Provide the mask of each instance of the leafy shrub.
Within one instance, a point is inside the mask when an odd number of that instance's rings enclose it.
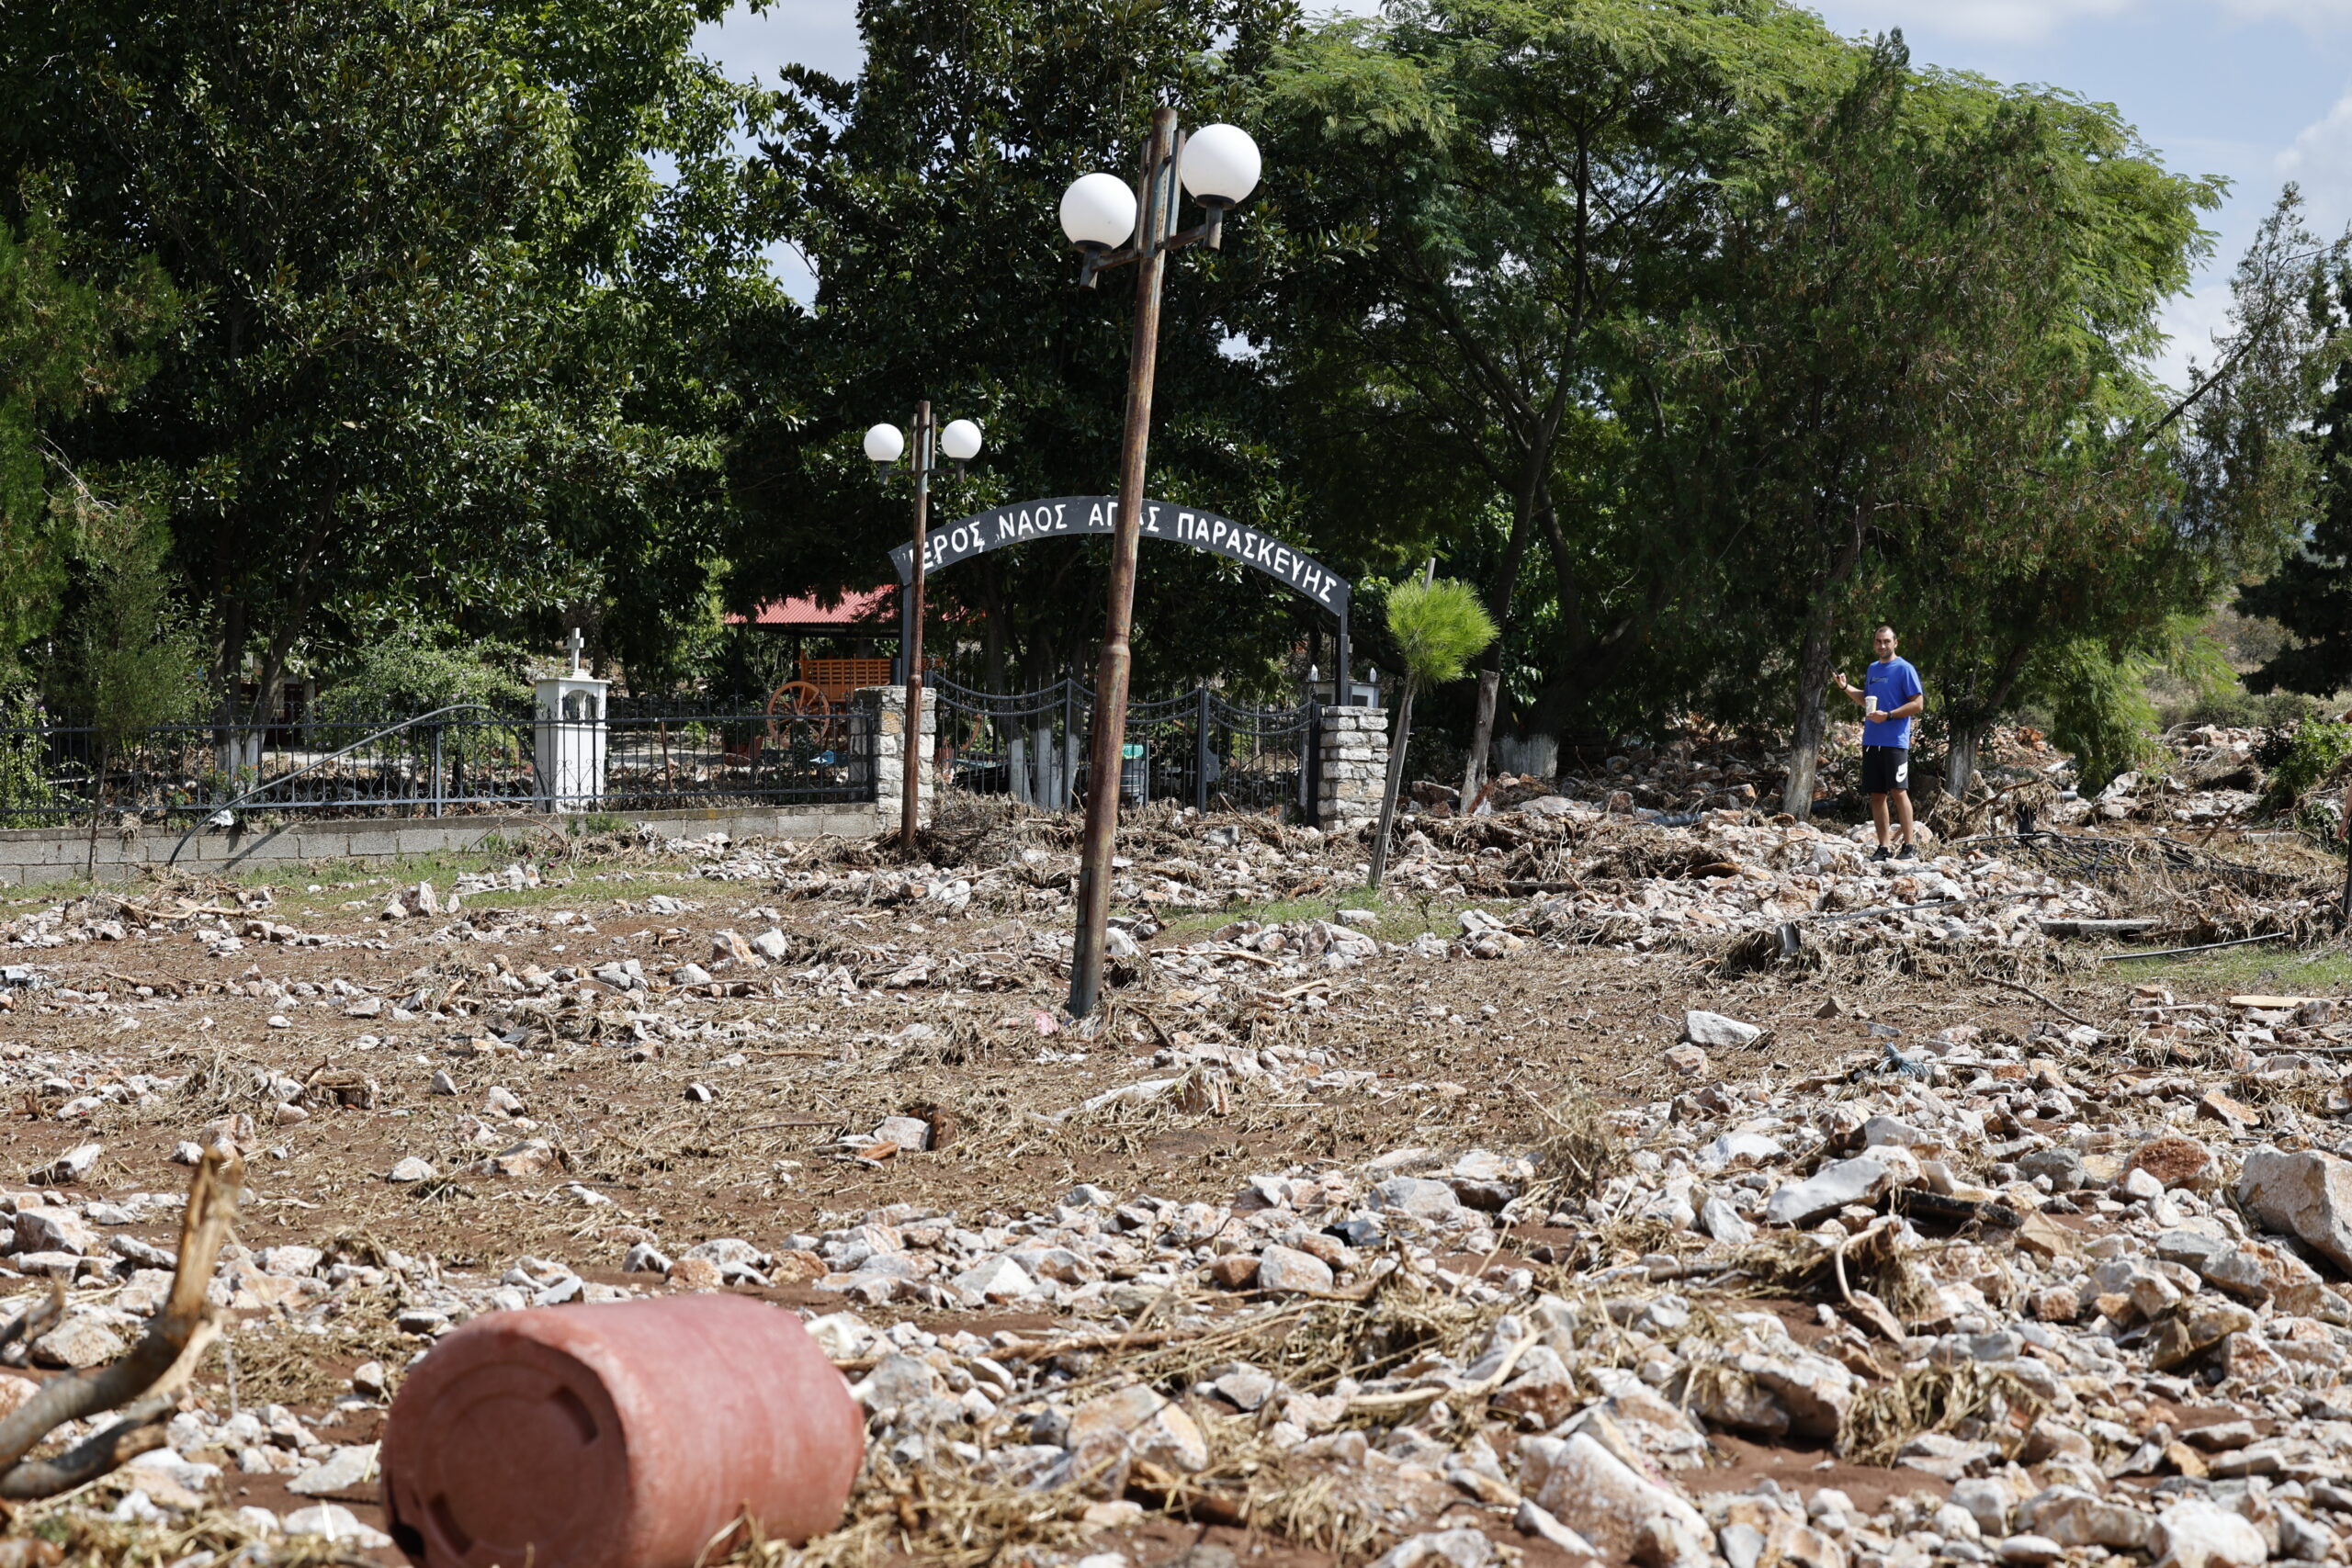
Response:
[[[2284,728],[2325,713],[2325,706],[2312,697],[2282,690],[2257,695],[2234,685],[2217,692],[2179,692],[2151,683],[2160,727],[2168,729],[2179,725],[2210,725],[2236,728]]]
[[[2261,804],[2264,809],[2275,812],[2291,807],[2302,795],[2326,780],[2347,756],[2352,756],[2352,724],[2316,720],[2302,723],[2290,731],[2275,732],[2257,746],[2256,759],[2267,771],[2269,782]]]
[[[2029,694],[2049,716],[2052,744],[2076,758],[2082,791],[2095,794],[2118,775],[2151,761],[2158,750],[2153,734],[2157,716],[2144,692],[2144,680],[2152,665],[2143,658],[2117,658],[2093,639],[2075,639],[2049,648],[2036,657],[2029,671]]]
[[[59,792],[49,783],[45,770],[45,748],[38,729],[42,716],[30,691],[21,691],[0,702],[0,828],[32,828],[51,825],[62,801]]]
[[[356,652],[319,701],[319,717],[333,722],[358,723],[405,718],[460,704],[476,703],[506,712],[527,704],[532,691],[523,677],[528,656],[515,646],[483,640],[455,649],[442,648],[414,628],[404,628]]]

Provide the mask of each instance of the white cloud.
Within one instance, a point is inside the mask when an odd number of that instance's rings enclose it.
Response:
[[[2233,16],[2260,19],[2278,18],[2295,23],[2314,32],[2352,22],[2352,0],[2221,0],[2222,8]]]
[[[1890,0],[1862,7],[1849,3],[1822,5],[1831,25],[1844,30],[1866,30],[1874,33],[1894,28],[2000,43],[2039,42],[2077,20],[2112,18],[2135,7],[2141,0]],[[1870,14],[1868,22],[1857,29],[1854,13],[1866,8]]]
[[[2352,220],[2352,91],[2346,92],[2324,116],[2300,130],[2293,143],[2278,154],[2275,162],[2281,179],[2297,181],[2305,194],[2313,228],[2324,232],[2337,230]]]
[[[2079,23],[2109,21],[2154,8],[2148,0],[1879,0],[1864,6],[1849,0],[1813,0],[1815,6],[1839,29],[1878,31],[1895,27],[1956,39],[2000,44],[2041,43]],[[2316,34],[2352,24],[2352,0],[2203,0],[2209,7],[2239,20],[2282,20]],[[1854,12],[1868,10],[1869,20],[1857,27]]]
[[[753,14],[738,4],[721,21],[698,27],[694,40],[698,51],[726,66],[730,74],[773,87],[780,66],[801,62],[837,76],[854,75],[862,60],[863,47],[857,29],[854,0],[779,0],[763,14]]]

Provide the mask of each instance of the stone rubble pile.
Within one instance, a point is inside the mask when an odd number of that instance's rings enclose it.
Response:
[[[1962,1027],[1911,1043],[1923,1070],[1737,1089],[1716,1083],[1618,1116],[1625,1168],[1582,1200],[1544,1213],[1544,1153],[1408,1149],[1350,1170],[1304,1168],[1251,1177],[1227,1202],[1182,1204],[1080,1187],[1055,1212],[978,1224],[903,1204],[790,1245],[794,1273],[854,1304],[811,1322],[830,1354],[857,1369],[879,1456],[903,1469],[951,1463],[1033,1489],[1081,1485],[1113,1523],[1130,1472],[1207,1473],[1216,1422],[1245,1420],[1291,1467],[1343,1471],[1391,1529],[1420,1528],[1437,1515],[1644,1565],[2044,1563],[2082,1553],[2172,1564],[2340,1561],[2352,1518],[2352,1305],[2336,1283],[2352,1266],[2352,1162],[2319,1145],[2335,1129],[2291,1108],[2290,1088],[2337,1094],[2337,1066],[2280,1051],[2250,1060],[2245,1077],[2281,1091],[2258,1111],[2188,1072],[2113,1072],[2058,1029],[2003,1043]],[[1375,1297],[1411,1282],[1485,1316],[1466,1341],[1396,1366],[1299,1385],[1244,1355],[1207,1365],[1178,1397],[1120,1377],[1102,1349],[1142,1323],[1229,1336],[1246,1314]],[[1867,1511],[1837,1486],[1702,1484],[1725,1439],[1807,1446],[1893,1468],[1896,1488]],[[1028,1331],[937,1333],[860,1316],[888,1304],[934,1311],[1048,1307],[1077,1319],[1060,1341]],[[2242,1039],[2334,1027],[2252,1010],[2216,1022]],[[1489,1559],[1424,1529],[1384,1561]],[[1739,1021],[1694,1013],[1685,1032],[1706,1039]]]
[[[1694,1009],[1660,1056],[1681,1092],[1610,1113],[1546,1101],[1562,1136],[1608,1158],[1476,1141],[1255,1172],[1216,1202],[1077,1187],[1037,1213],[887,1205],[759,1241],[631,1222],[569,1165],[562,1112],[526,1070],[574,1061],[691,1064],[680,1116],[742,1096],[767,1052],[871,1074],[941,1040],[956,1008],[989,1014],[1071,1079],[1023,1116],[1049,1129],[1275,1103],[1330,1115],[1374,1100],[1465,1098],[1463,1085],[1379,1077],[1320,1041],[1334,1009],[1383,1008],[1396,1027],[1487,1028],[1498,1009],[1444,996],[1442,966],[1576,950],[1719,952],[1744,940],[2011,952],[2074,939],[2134,910],[2015,844],[1930,845],[1921,861],[1872,862],[1868,829],[1769,819],[1729,757],[1618,758],[1566,792],[1512,778],[1467,819],[1425,806],[1402,839],[1381,909],[1339,908],[1366,868],[1365,831],[1164,812],[1139,823],[1117,865],[1113,977],[1150,973],[1151,1018],[1109,1035],[1035,1005],[1062,976],[1078,861],[1065,823],[1014,828],[942,865],[898,865],[860,846],[699,838],[666,847],[703,879],[670,894],[594,889],[523,863],[456,881],[336,884],[364,936],[300,931],[265,893],[205,900],[83,897],[17,915],[0,931],[29,962],[0,968],[0,1011],[98,1026],[72,1048],[0,1046],[0,1090],[75,1140],[102,1138],[115,1111],[166,1120],[181,1164],[226,1147],[266,1169],[312,1116],[423,1098],[434,1119],[394,1124],[377,1193],[477,1181],[577,1220],[598,1268],[525,1255],[469,1271],[427,1258],[289,1243],[224,1249],[212,1299],[289,1336],[375,1323],[415,1348],[362,1364],[325,1414],[189,1408],[115,1508],[126,1521],[185,1519],[225,1475],[281,1475],[304,1507],[245,1512],[254,1530],[386,1545],[334,1499],[373,1485],[374,1444],[334,1438],[385,1404],[413,1356],[476,1314],[691,1289],[788,1292],[868,1411],[875,1463],[1083,1498],[1088,1520],[1115,1527],[1174,1476],[1220,1495],[1236,1443],[1391,1540],[1382,1568],[1486,1568],[1514,1542],[1654,1568],[1882,1568],[2143,1561],[2186,1568],[2352,1560],[2352,1162],[2335,1118],[2352,1112],[2352,1015],[2300,997],[2185,1004],[2153,986],[2105,1026],[2047,1015],[2019,1034],[1960,1023],[1925,1035],[1878,1026],[1876,1051],[1812,1077],[1719,1081],[1716,1058],[1769,1043],[1765,1025]],[[164,1301],[173,1257],[131,1232],[171,1223],[182,1200],[151,1192],[69,1197],[105,1159],[97,1141],[51,1155],[0,1195],[0,1278],[62,1285],[65,1320],[0,1359],[47,1371],[110,1361]],[[2177,788],[2154,772],[2050,810],[2091,824],[2242,814],[2250,734],[2188,736]],[[130,1053],[141,1029],[207,1008],[270,1039],[336,1041],[294,1067]],[[920,1108],[834,1127],[808,1157],[873,1167],[949,1145],[953,1121]],[[1408,1347],[1333,1361],[1293,1335],[1306,1315],[1340,1340],[1395,1302],[1424,1326]],[[1762,1449],[1895,1479],[1867,1493],[1742,1470]],[[376,976],[275,977],[262,961],[315,947],[388,954]],[[749,998],[821,1006],[804,1040],[721,1003]],[[167,941],[198,978],[133,982],[130,949]],[[1052,1328],[922,1328],[910,1319],[1016,1313],[1061,1319]],[[1253,1041],[1231,1021],[1241,1007],[1299,1032]],[[1311,908],[1288,919],[1203,916],[1234,903]],[[1374,976],[1439,989],[1368,1001]],[[28,1379],[0,1372],[0,1413],[29,1394]],[[2317,908],[2318,895],[2272,902],[2284,922]],[[577,907],[483,898],[533,888]]]

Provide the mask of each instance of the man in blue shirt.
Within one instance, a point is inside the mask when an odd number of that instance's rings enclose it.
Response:
[[[1878,626],[1873,638],[1877,660],[1867,668],[1863,686],[1858,691],[1840,671],[1833,677],[1839,689],[1864,709],[1862,787],[1870,798],[1878,843],[1872,861],[1890,860],[1890,795],[1902,833],[1902,848],[1892,859],[1917,860],[1912,806],[1907,793],[1909,753],[1914,718],[1924,711],[1923,686],[1914,667],[1896,654],[1896,634],[1890,625]]]

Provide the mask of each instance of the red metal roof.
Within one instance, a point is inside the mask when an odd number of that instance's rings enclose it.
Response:
[[[871,627],[895,631],[898,615],[896,587],[882,587],[867,591],[848,592],[831,608],[821,607],[815,596],[799,596],[761,604],[751,617],[729,613],[725,618],[729,625],[752,624],[769,627],[814,630]]]

